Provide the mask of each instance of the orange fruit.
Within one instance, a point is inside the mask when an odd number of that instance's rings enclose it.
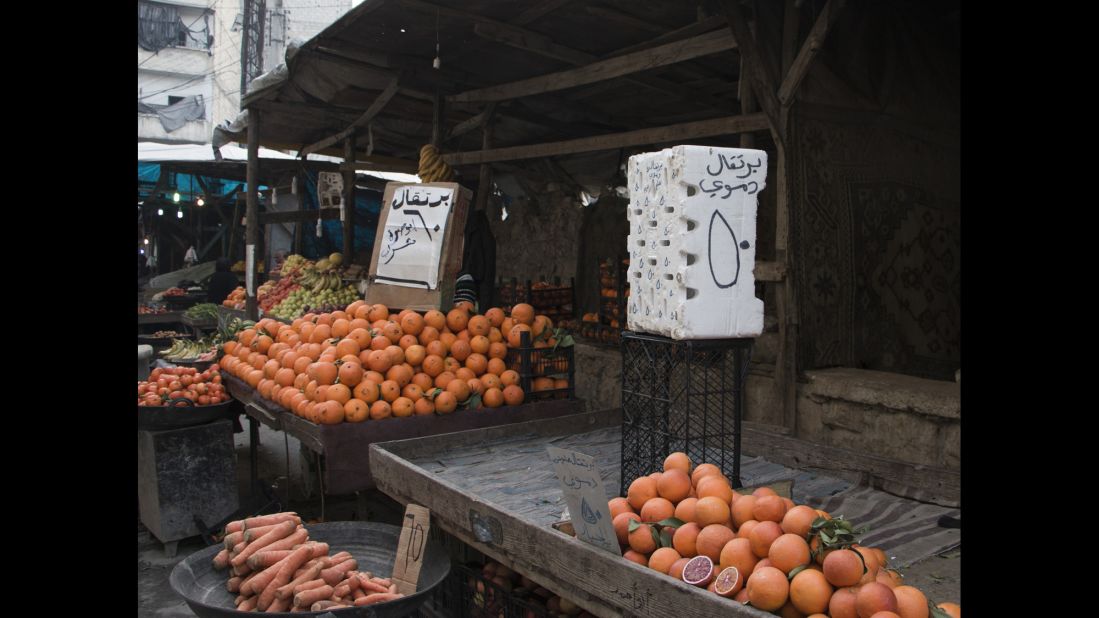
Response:
[[[822,573],[815,570],[807,569],[798,573],[790,582],[789,598],[797,610],[805,614],[822,613],[827,611],[829,602],[833,592],[833,588],[828,582]],[[803,539],[797,538],[803,542]]]
[[[391,404],[391,409],[394,417],[407,417],[412,415],[413,413],[414,402],[412,400],[402,396],[395,399]]]
[[[751,574],[758,563],[759,559],[752,551],[748,540],[743,538],[734,538],[727,542],[719,554],[719,564],[723,567],[735,567],[743,574],[747,575]]]
[[[337,401],[341,406],[346,403],[351,399],[352,393],[350,389],[344,384],[335,384],[328,387],[324,398],[328,401]]]
[[[649,477],[639,477],[632,482],[629,487],[627,493],[627,499],[631,507],[639,512],[646,502],[651,499],[657,497],[658,493],[657,488],[657,483]]]
[[[807,536],[810,530],[812,523],[818,516],[814,509],[804,505],[800,505],[788,510],[781,521],[781,527],[785,533],[795,534],[803,538]]]
[[[674,562],[667,572],[668,575],[675,579],[680,580],[682,579],[682,573],[685,566],[691,559],[687,557],[683,557]]]
[[[426,346],[435,341],[440,341],[440,331],[431,326],[425,326],[419,335],[418,340],[420,344]]]
[[[416,373],[410,382],[420,387],[421,390],[425,395],[434,388],[434,380],[426,374],[422,373]]]
[[[511,370],[507,370],[497,374],[499,376],[501,383],[505,386],[519,383],[520,379],[518,372]]]
[[[437,355],[429,355],[423,360],[422,367],[422,372],[433,378],[436,377],[444,371],[444,363],[442,358]]]
[[[425,348],[428,355],[434,355],[445,359],[448,358],[449,349],[445,343],[440,340],[436,340],[426,344]]]
[[[531,325],[532,327],[532,332],[534,337],[539,337],[548,330],[552,330],[553,326],[552,320],[550,320],[546,315],[537,315]]]
[[[478,353],[474,353],[469,355],[465,361],[465,366],[474,372],[478,376],[486,374],[488,361],[484,355]]]
[[[373,322],[380,320],[384,320],[388,319],[389,313],[389,309],[384,305],[379,303],[371,306],[371,308],[368,313],[367,319]]]
[[[767,556],[775,567],[786,573],[799,566],[807,565],[811,563],[809,545],[803,538],[794,534],[786,533],[774,540],[769,549]]]
[[[452,379],[444,388],[454,396],[457,402],[461,403],[464,402],[470,398],[471,394],[468,383],[464,380],[458,379]]]
[[[748,539],[752,529],[756,526],[759,522],[755,520],[748,520],[741,525],[737,529],[737,534],[738,538]]]
[[[695,512],[698,499],[693,497],[688,497],[680,501],[676,506],[675,517],[686,522],[691,522],[695,521],[696,512]]]
[[[317,404],[315,415],[320,424],[338,424],[344,422],[344,405],[336,401],[330,400]]]
[[[511,348],[520,348],[522,344],[522,337],[521,333],[525,332],[530,334],[531,330],[527,324],[517,324],[507,333],[507,345]]]
[[[731,529],[722,524],[710,524],[712,525],[703,526],[696,539],[696,548],[698,555],[704,555],[715,561],[719,561],[721,552],[727,543],[733,539],[735,535]]]
[[[723,524],[727,523],[730,517],[730,510],[728,504],[720,498],[712,496],[699,498],[695,506],[695,521],[701,526],[705,527],[711,524]]]
[[[665,459],[663,466],[663,470],[667,472],[671,469],[675,468],[680,470],[686,474],[690,474],[691,462],[688,456],[682,452],[674,452]]]
[[[430,326],[438,332],[445,328],[446,324],[446,316],[438,310],[429,310],[424,314],[424,319],[426,326]]]
[[[417,336],[406,334],[401,337],[398,343],[399,347],[405,350],[415,345],[419,345]]]
[[[785,574],[775,567],[764,567],[751,574],[747,580],[746,587],[748,591],[748,598],[753,607],[766,611],[776,611],[786,604],[789,594],[789,584]]]
[[[648,559],[645,555],[635,551],[631,549],[627,549],[623,555],[623,557],[638,564],[642,566],[648,566]]]
[[[898,613],[890,611],[880,611],[873,614],[870,618],[902,618]]]
[[[697,466],[691,474],[691,478],[693,486],[697,487],[700,479],[706,476],[717,474],[722,474],[721,470],[716,465],[707,463],[704,463]]]
[[[711,589],[716,593],[727,598],[734,597],[743,587],[745,578],[736,567],[724,567],[720,571],[711,584]]]
[[[414,401],[413,411],[415,415],[431,415],[435,413],[435,409],[433,401],[425,397],[422,397]]]
[[[848,587],[842,587],[835,590],[829,602],[829,607],[828,612],[830,617],[835,618],[859,618],[856,607],[857,593],[855,589]]]
[[[641,517],[643,522],[650,523],[656,523],[673,516],[675,506],[668,500],[661,497],[654,497],[645,502],[640,512]]]
[[[503,360],[496,358],[489,358],[487,361],[486,372],[501,376],[507,369]]]
[[[437,394],[434,399],[435,412],[443,414],[451,413],[456,409],[458,402],[453,393],[444,390],[444,391]]]
[[[458,340],[453,343],[450,349],[450,355],[459,361],[465,361],[468,356],[472,353],[472,349],[469,343],[465,341]]]
[[[533,323],[535,315],[534,308],[529,304],[521,303],[515,305],[512,309],[510,317],[517,323],[523,324],[528,326]]]
[[[357,399],[361,400],[368,404],[372,404],[380,398],[380,389],[379,384],[371,380],[363,380],[353,388],[353,396]]]
[[[367,357],[366,365],[369,369],[380,373],[384,373],[392,367],[393,363],[391,358],[384,350],[375,350],[370,352]]]
[[[485,312],[484,316],[489,322],[492,327],[499,327],[505,318],[504,310],[494,307],[489,309]]]
[[[894,613],[897,609],[897,601],[892,589],[877,582],[871,582],[861,586],[856,594],[856,609],[860,617],[869,618],[878,612],[886,611]]]
[[[392,380],[386,380],[381,384],[380,389],[381,396],[384,401],[391,403],[395,401],[400,396],[401,390],[400,384]]]
[[[681,558],[681,557],[675,549],[668,547],[662,547],[655,550],[649,558],[648,567],[663,574],[667,574],[673,564]]]
[[[434,383],[435,387],[444,389],[448,386],[450,382],[456,379],[456,377],[453,373],[448,371],[445,371],[436,377]]]
[[[767,495],[760,497],[756,500],[752,510],[753,518],[761,522],[765,521],[778,522],[782,521],[787,510],[786,506],[783,502],[781,497],[775,496]]]
[[[905,585],[901,585],[892,589],[897,602],[896,613],[902,618],[928,618],[930,612],[928,606],[928,601],[926,596],[918,589],[912,586]]]
[[[501,341],[491,342],[490,343],[487,355],[490,358],[498,358],[502,360],[506,358],[507,352],[507,345]]]
[[[485,387],[481,380],[477,378],[471,378],[467,380],[467,383],[470,387],[471,393],[481,395],[485,392]]]
[[[632,509],[625,497],[615,497],[608,502],[608,506],[612,519],[624,512],[632,512]]]
[[[631,511],[624,511],[613,517],[612,524],[619,542],[622,546],[628,544],[628,525],[631,520],[640,522],[640,516]]]
[[[488,319],[485,316],[478,315],[470,317],[466,327],[472,335],[476,336],[478,335],[487,336],[492,325]]]
[[[554,380],[546,377],[536,377],[532,382],[532,389],[536,392],[550,390],[554,389]]]
[[[515,384],[511,384],[504,387],[502,392],[505,403],[510,406],[514,406],[522,404],[525,398],[525,394],[521,387]]]
[[[465,329],[466,329],[469,319],[469,314],[466,310],[458,308],[454,308],[446,315],[446,325],[452,332],[457,333]]]
[[[355,423],[364,421],[369,418],[369,404],[360,399],[354,398],[347,401],[344,405],[344,415],[347,422]]]
[[[710,475],[700,479],[695,489],[697,497],[701,498],[710,497],[716,497],[727,504],[731,503],[732,494],[732,490],[726,478],[722,475]]]
[[[752,529],[748,536],[753,551],[758,557],[763,558],[768,557],[770,546],[783,534],[781,528],[776,522],[770,521],[761,521]]]
[[[652,528],[647,524],[642,523],[632,532],[628,532],[628,543],[631,549],[646,555],[651,554],[656,548],[656,543],[652,536]]]
[[[903,584],[903,580],[897,571],[892,570],[885,568],[879,568],[876,574],[875,581],[886,585],[892,589],[894,589]]]
[[[484,336],[478,335],[470,338],[469,342],[473,352],[480,354],[485,355],[489,352],[492,343]]]
[[[846,549],[838,549],[827,554],[823,562],[823,573],[830,584],[838,588],[853,586],[857,584],[863,575],[863,562],[854,551]]]
[[[399,365],[395,365],[386,372],[386,379],[396,381],[401,388],[410,383],[413,376],[413,370],[406,364]]]
[[[424,317],[414,312],[410,312],[403,317],[400,321],[400,326],[403,332],[412,335],[418,335],[426,325]]]
[[[697,538],[702,528],[693,522],[689,522],[675,530],[672,538],[673,546],[681,556],[690,558],[697,555]]]
[[[418,385],[413,383],[409,383],[402,388],[401,395],[416,403],[415,402],[423,398],[423,389]]]
[[[686,472],[678,468],[674,468],[664,472],[659,481],[657,489],[659,495],[673,503],[677,503],[688,497],[691,489],[690,479]]]
[[[881,566],[877,553],[869,548],[861,546],[856,544],[852,546],[852,549],[862,555],[867,571],[876,573]]]
[[[497,387],[487,387],[482,396],[482,402],[484,406],[494,408],[502,406],[505,402],[502,390]]]
[[[755,519],[753,515],[754,505],[758,499],[753,494],[739,497],[732,505],[731,514],[734,523],[738,529],[743,526],[744,522]]]
[[[397,345],[392,345],[387,347],[384,351],[389,357],[393,365],[398,365],[405,362],[405,358],[404,349]]]

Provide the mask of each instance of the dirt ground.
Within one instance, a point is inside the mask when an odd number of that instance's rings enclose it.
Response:
[[[908,567],[900,570],[906,584],[917,587],[930,599],[937,603],[946,602],[953,602],[961,604],[961,571],[961,547],[927,558]]]

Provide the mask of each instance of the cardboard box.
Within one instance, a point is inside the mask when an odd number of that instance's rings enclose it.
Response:
[[[367,279],[366,302],[373,304],[381,303],[392,309],[449,310],[453,297],[455,282],[460,271],[464,244],[464,230],[473,192],[456,183],[407,183],[391,182],[386,185],[377,232]],[[439,248],[438,265],[432,265],[423,252],[427,246]],[[432,209],[446,207],[445,225],[436,231],[440,212]],[[450,200],[442,200],[440,189],[452,192]],[[394,274],[395,267],[404,271]]]

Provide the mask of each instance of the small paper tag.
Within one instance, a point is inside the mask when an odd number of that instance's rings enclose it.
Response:
[[[430,527],[430,512],[427,508],[409,503],[406,508],[401,534],[398,544],[391,580],[397,585],[398,592],[407,595],[416,593],[421,568],[427,543],[427,537]]]
[[[566,500],[572,523],[577,537],[593,545],[617,555],[621,554],[609,511],[608,502],[599,471],[595,465],[594,458],[588,455],[554,447],[546,447]]]
[[[254,276],[253,274],[255,261],[255,251],[256,247],[253,243],[246,246],[246,292],[248,296],[253,297],[256,295]]]

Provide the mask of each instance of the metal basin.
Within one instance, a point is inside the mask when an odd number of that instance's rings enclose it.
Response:
[[[347,550],[358,563],[358,570],[367,571],[383,577],[391,575],[401,528],[393,525],[371,522],[333,522],[308,525],[309,539],[329,543],[331,554]],[[236,594],[228,592],[226,586],[230,571],[214,571],[212,564],[213,557],[223,548],[220,544],[196,552],[178,564],[170,575],[170,585],[184,599],[195,614],[202,618],[224,618],[230,616],[253,616],[256,612],[243,612],[235,609]],[[433,589],[445,580],[450,571],[450,559],[445,549],[437,543],[428,541],[421,570],[418,591],[414,594],[394,601],[367,606],[310,612],[275,612],[262,615],[293,617],[306,616],[368,617],[387,618],[414,615],[416,611],[429,597]]]
[[[231,399],[223,403],[201,406],[194,405],[180,406],[137,406],[138,429],[154,431],[176,429],[201,425],[223,418],[231,419],[239,414],[231,411],[230,407],[235,401]]]

